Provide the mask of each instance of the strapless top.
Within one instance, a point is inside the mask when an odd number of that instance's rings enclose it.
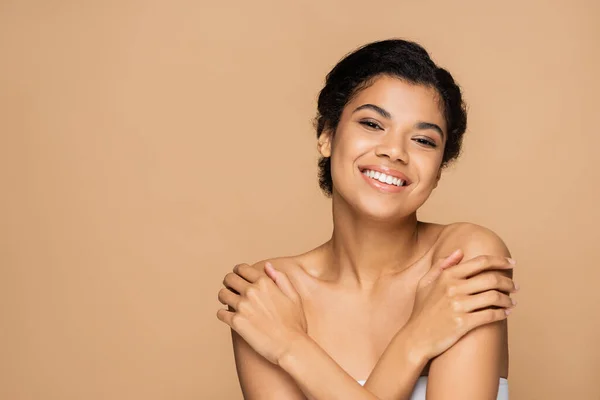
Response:
[[[417,381],[413,390],[410,400],[426,400],[426,390],[427,386],[428,378],[427,376],[421,376]],[[504,378],[500,378],[498,391],[497,400],[509,400],[508,385],[508,381]],[[362,386],[366,381],[364,380],[357,380]]]

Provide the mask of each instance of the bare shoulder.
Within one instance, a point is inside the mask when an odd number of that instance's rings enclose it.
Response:
[[[269,258],[258,261],[251,265],[251,267],[263,273],[266,263],[270,263],[276,269],[289,275],[294,275],[298,273],[302,269],[301,264],[297,256],[285,256],[281,257],[277,257]]]
[[[493,255],[510,257],[509,249],[502,238],[492,230],[483,226],[467,222],[458,222],[447,225],[443,228],[437,248],[435,249],[433,257],[438,258],[447,256],[457,249],[463,250],[466,259],[474,258],[480,255]]]
[[[469,393],[479,391],[483,392],[497,390],[498,377],[508,377],[508,344],[506,319],[478,327],[470,331],[453,346],[443,354],[433,360],[429,374],[431,379],[428,385],[428,397],[441,398],[446,393],[458,387]],[[447,256],[455,250],[460,248],[464,253],[464,261],[480,256],[488,255],[510,257],[509,251],[505,243],[500,236],[490,229],[473,223],[461,222],[444,226],[434,257],[438,258]],[[512,270],[500,271],[512,278]]]
[[[237,373],[244,399],[253,400],[273,400],[283,398],[293,400],[306,400],[306,398],[294,380],[282,369],[278,366],[269,362],[255,351],[237,332],[232,331],[232,339]],[[295,285],[293,277],[299,267],[296,257],[277,257],[262,260],[251,264],[251,267],[266,275],[264,268],[266,263],[270,262],[275,268],[287,274]]]
[[[306,296],[318,289],[318,280],[314,277],[319,274],[310,268],[321,264],[319,254],[321,246],[301,254],[289,256],[268,258],[255,263],[251,266],[256,269],[261,273],[265,274],[265,265],[268,261],[277,270],[286,274],[298,292],[302,297]]]
[[[261,273],[267,275],[264,269],[267,262],[268,262],[277,270],[285,273],[301,296],[303,296],[313,290],[314,290],[315,282],[305,268],[306,260],[307,256],[312,258],[312,254],[310,252],[305,254],[290,256],[274,257],[261,260],[250,266]]]

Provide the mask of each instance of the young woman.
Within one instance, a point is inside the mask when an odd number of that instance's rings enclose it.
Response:
[[[458,156],[466,124],[466,113],[460,90],[449,73],[435,64],[420,45],[405,40],[386,40],[365,45],[342,59],[328,75],[319,97],[316,123],[321,189],[332,198],[333,232],[329,241],[303,254],[262,261],[252,266],[240,264],[226,278],[217,298],[229,308],[217,311],[217,317],[233,329],[233,346],[240,383],[246,400],[291,399],[507,399],[508,356],[506,318],[515,304],[509,295],[518,289],[512,279],[513,260],[502,240],[488,229],[467,222],[443,225],[418,221],[416,212],[436,187],[443,168]]]

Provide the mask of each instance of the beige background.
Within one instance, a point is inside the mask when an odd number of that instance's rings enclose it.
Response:
[[[511,399],[600,399],[600,352],[598,235],[599,169],[594,157],[599,149],[600,4],[596,1],[302,1],[6,1],[0,1],[0,275],[0,399],[241,399],[227,329],[215,317],[220,280],[236,263],[301,252],[326,240],[331,232],[330,203],[317,189],[315,135],[311,125],[317,96],[326,73],[346,53],[364,43],[393,36],[418,40],[461,83],[471,109],[463,158],[448,172],[421,214],[422,219],[444,222],[467,220],[490,227],[503,237],[519,263],[515,277],[522,286],[520,305],[510,322]]]

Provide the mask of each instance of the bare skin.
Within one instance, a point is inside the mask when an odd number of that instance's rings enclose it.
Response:
[[[406,399],[418,376],[429,376],[427,399],[442,399],[459,397],[465,399],[491,398],[498,385],[497,376],[508,377],[508,356],[506,336],[506,323],[503,319],[472,329],[448,350],[434,350],[435,357],[426,357],[427,362],[421,362],[420,349],[430,342],[431,331],[406,324],[408,314],[414,321],[414,290],[422,277],[432,275],[431,262],[449,244],[466,237],[473,243],[472,234],[487,238],[486,249],[498,244],[496,237],[484,228],[469,224],[454,224],[447,226],[420,224],[424,230],[431,229],[433,244],[415,261],[401,272],[385,278],[392,284],[380,285],[381,291],[372,286],[370,290],[349,290],[312,274],[306,267],[319,259],[319,253],[326,252],[326,244],[303,255],[273,259],[268,261],[288,277],[293,291],[301,298],[302,306],[297,310],[293,325],[301,326],[328,356],[308,353],[315,349],[298,348],[304,360],[297,368],[281,368],[281,359],[262,353],[269,361],[257,354],[237,333],[233,331],[234,347],[239,377],[246,399],[274,399],[283,397],[291,399],[370,399]],[[255,282],[264,274],[264,261],[236,272]],[[496,276],[512,275],[509,270],[487,270],[473,276],[468,282],[482,282],[492,274]],[[281,347],[293,342],[295,335],[289,333],[281,340],[281,331],[276,324],[277,335],[269,331],[271,345],[279,341]],[[506,276],[496,289],[506,293],[516,291],[512,281]],[[443,332],[438,312],[429,328]],[[364,387],[353,391],[350,383],[369,377]],[[314,376],[311,388],[309,373],[303,369],[318,370],[321,365],[321,371]],[[229,278],[236,273],[226,276],[225,284],[244,291]],[[352,377],[352,381],[343,382],[342,373]],[[325,379],[325,373],[330,373],[337,379]],[[329,392],[316,392],[324,387],[331,388]],[[341,367],[341,371],[333,371],[332,364]],[[398,378],[397,371],[402,371],[402,383]],[[498,303],[498,307],[511,307],[505,303]],[[248,274],[247,268],[254,270],[256,274]],[[418,357],[404,357],[412,352]],[[257,297],[247,293],[248,299]],[[284,369],[297,380],[291,379]],[[462,263],[448,269],[461,267]],[[324,308],[332,312],[323,313]],[[222,302],[232,305],[236,302]]]
[[[498,387],[498,377],[508,377],[507,322],[500,320],[472,329],[450,348],[420,364],[409,357],[383,375],[372,373],[388,354],[386,349],[410,323],[406,354],[434,335],[415,314],[415,292],[420,281],[440,258],[447,256],[457,249],[463,249],[466,261],[482,255],[510,257],[508,249],[494,233],[477,225],[462,223],[446,225],[424,223],[417,220],[416,212],[436,187],[441,175],[441,163],[447,134],[445,121],[435,90],[389,77],[381,77],[346,104],[335,134],[326,131],[319,139],[318,150],[325,157],[330,157],[334,184],[332,204],[334,230],[331,239],[319,247],[300,255],[269,260],[275,268],[285,273],[300,297],[303,314],[308,335],[320,348],[304,346],[293,359],[311,353],[312,361],[303,360],[287,365],[286,371],[276,364],[278,360],[267,361],[234,331],[233,336],[238,373],[246,399],[303,399],[318,392],[321,398],[335,398],[334,393],[349,393],[347,398],[372,399],[379,393],[392,393],[390,386],[399,374],[416,368],[415,379],[420,375],[429,375],[427,398],[435,400],[447,398],[475,399],[490,398]],[[390,192],[376,188],[363,174],[365,167],[386,168],[405,174],[410,183],[400,191]],[[253,296],[242,294],[248,318],[264,316],[266,306],[252,301]],[[319,383],[312,371],[305,369],[311,365],[322,365],[330,374],[327,382]],[[220,310],[218,318],[234,327],[232,316],[236,313]],[[511,271],[495,272],[489,271],[480,273],[499,281],[498,275],[511,277]],[[219,294],[223,304],[235,304],[240,298]],[[229,274],[224,285],[230,287],[237,285]],[[364,387],[351,387],[358,380],[368,379]],[[256,344],[265,338],[247,336],[248,341]],[[318,391],[328,385],[333,387],[330,395]],[[262,274],[265,260],[253,266]],[[497,307],[507,307],[507,296],[501,296],[503,303]],[[304,322],[296,320],[289,326],[301,326]],[[460,301],[467,301],[469,296],[456,296]],[[342,368],[334,372],[331,362]],[[493,300],[486,299],[486,306],[493,306]],[[353,380],[341,377],[346,372]],[[333,361],[325,361],[327,354]]]
[[[353,288],[332,279],[331,272],[327,267],[329,242],[302,255],[269,260],[275,267],[287,273],[301,297],[306,317],[309,335],[345,370],[356,380],[366,380],[392,338],[404,325],[412,312],[416,287],[420,279],[432,267],[432,261],[445,255],[440,253],[452,230],[461,227],[422,223],[420,236],[423,241],[416,253],[420,255],[408,263],[406,268],[397,272],[391,272],[375,282],[363,283],[364,287],[357,285]],[[508,378],[508,349],[506,344],[502,348],[501,377]],[[428,375],[430,362],[422,372],[422,376]]]
[[[478,227],[467,224],[444,225],[427,223],[419,223],[421,243],[416,253],[420,254],[402,270],[389,272],[375,282],[362,282],[363,288],[357,284],[352,288],[331,278],[331,270],[328,266],[331,241],[301,255],[266,260],[256,264],[256,268],[261,268],[264,262],[268,261],[279,270],[286,273],[301,297],[308,328],[308,334],[345,370],[356,380],[366,380],[392,338],[404,325],[412,312],[417,282],[432,268],[432,261],[446,255],[441,253],[451,239],[452,232],[477,230]],[[508,348],[506,340],[503,345],[500,372],[501,377],[508,378]],[[431,360],[422,372],[420,376],[428,376]],[[502,323],[504,331],[506,323]]]

